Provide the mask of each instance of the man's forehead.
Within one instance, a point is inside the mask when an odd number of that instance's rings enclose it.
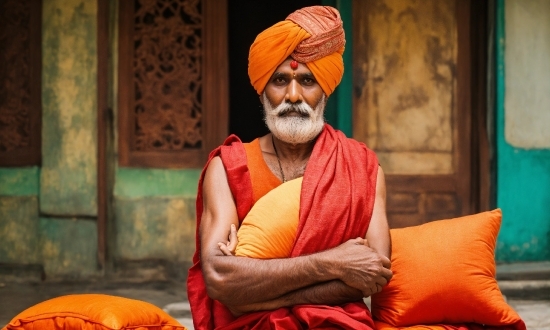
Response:
[[[274,73],[274,75],[278,73],[281,74],[281,73],[286,74],[292,73],[301,74],[310,74],[313,76],[312,72],[309,69],[306,64],[302,63],[298,63],[298,65],[297,69],[293,69],[290,65],[291,60],[293,59],[287,59],[277,67]]]

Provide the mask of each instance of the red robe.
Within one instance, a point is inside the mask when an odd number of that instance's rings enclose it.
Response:
[[[327,125],[317,139],[305,172],[302,186],[300,206],[300,216],[295,244],[291,253],[291,257],[323,251],[337,246],[352,238],[364,237],[370,222],[374,204],[378,166],[377,156],[362,143],[346,138],[344,134]],[[363,302],[355,302],[337,306],[313,305],[301,305],[269,311],[254,312],[237,318],[233,317],[226,307],[219,302],[210,299],[207,295],[200,262],[200,244],[199,229],[203,210],[202,187],[205,169],[200,176],[196,208],[197,223],[196,242],[196,251],[193,258],[193,266],[189,271],[188,284],[188,293],[195,329],[267,329],[271,328],[290,329],[320,328],[361,329],[373,329],[374,325],[369,310]],[[253,204],[252,185],[248,170],[245,150],[240,140],[235,136],[230,136],[224,143],[210,154],[208,163],[214,156],[220,156],[226,170],[229,186],[236,202],[239,221],[243,220]]]

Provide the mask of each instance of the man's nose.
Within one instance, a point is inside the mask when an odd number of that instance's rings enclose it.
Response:
[[[295,80],[297,79],[292,79],[289,85],[288,85],[286,101],[292,103],[299,103],[303,101],[302,94],[302,88],[300,84]]]

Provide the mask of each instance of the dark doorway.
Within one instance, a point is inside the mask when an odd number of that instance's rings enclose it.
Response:
[[[230,98],[229,117],[229,133],[238,135],[243,142],[250,142],[255,138],[266,134],[268,131],[263,121],[263,112],[259,98],[249,81],[248,72],[248,53],[251,45],[259,33],[274,24],[285,19],[289,14],[300,8],[321,4],[321,0],[306,0],[296,1],[285,0],[275,1],[240,0],[228,2],[229,30],[229,94]]]

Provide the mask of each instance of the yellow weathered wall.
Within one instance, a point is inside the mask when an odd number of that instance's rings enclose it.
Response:
[[[97,53],[96,49],[97,11],[97,1],[79,0],[50,0],[43,3],[43,84],[42,94],[43,102],[42,161],[40,188],[40,204],[41,212],[50,215],[97,216],[97,135],[96,131],[97,121]]]

